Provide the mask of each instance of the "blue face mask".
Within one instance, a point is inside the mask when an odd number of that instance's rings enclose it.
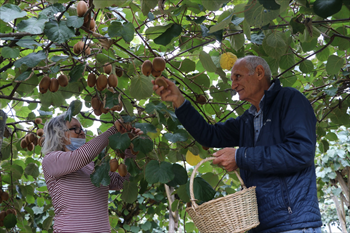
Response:
[[[66,144],[66,148],[70,150],[71,151],[78,149],[80,147],[86,143],[86,139],[84,138],[70,138],[71,144],[67,145]]]

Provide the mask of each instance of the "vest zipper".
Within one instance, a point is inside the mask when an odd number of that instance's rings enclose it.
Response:
[[[291,207],[290,206],[290,202],[291,204],[288,190],[286,183],[284,179],[280,177],[281,182],[283,186],[284,187],[282,189],[282,187],[281,186],[282,192],[282,196],[283,194],[283,189],[284,188],[285,191],[286,192],[287,200],[288,203],[286,203],[284,196],[283,199],[283,200],[287,208],[289,214],[291,215],[293,212]]]

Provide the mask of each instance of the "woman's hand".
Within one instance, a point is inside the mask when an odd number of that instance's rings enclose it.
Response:
[[[133,134],[138,135],[142,135],[144,133],[141,129],[133,127],[132,127],[130,123],[125,123],[124,124],[123,119],[117,119],[114,124],[118,132],[122,133],[122,134],[127,132],[131,132]]]

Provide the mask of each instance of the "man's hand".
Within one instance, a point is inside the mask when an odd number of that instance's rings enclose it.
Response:
[[[217,157],[217,158],[213,160],[213,164],[216,164],[222,167],[229,172],[236,170],[238,167],[236,163],[235,157],[236,149],[234,148],[225,148],[223,149],[218,151],[213,154],[213,156]]]
[[[173,106],[176,108],[180,107],[183,103],[185,100],[185,99],[182,94],[178,88],[174,83],[167,79],[163,77],[162,78],[168,85],[168,86],[165,90],[163,86],[160,87],[156,84],[155,84],[154,80],[152,80],[153,86],[154,84],[153,89],[156,93],[156,94],[160,96],[162,101],[168,101],[173,102]]]

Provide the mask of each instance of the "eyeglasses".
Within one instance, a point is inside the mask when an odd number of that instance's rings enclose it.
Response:
[[[82,130],[84,134],[86,134],[86,130],[81,127],[80,128],[72,127],[73,128],[69,128],[68,131],[75,130],[73,131],[77,134],[80,134]]]

